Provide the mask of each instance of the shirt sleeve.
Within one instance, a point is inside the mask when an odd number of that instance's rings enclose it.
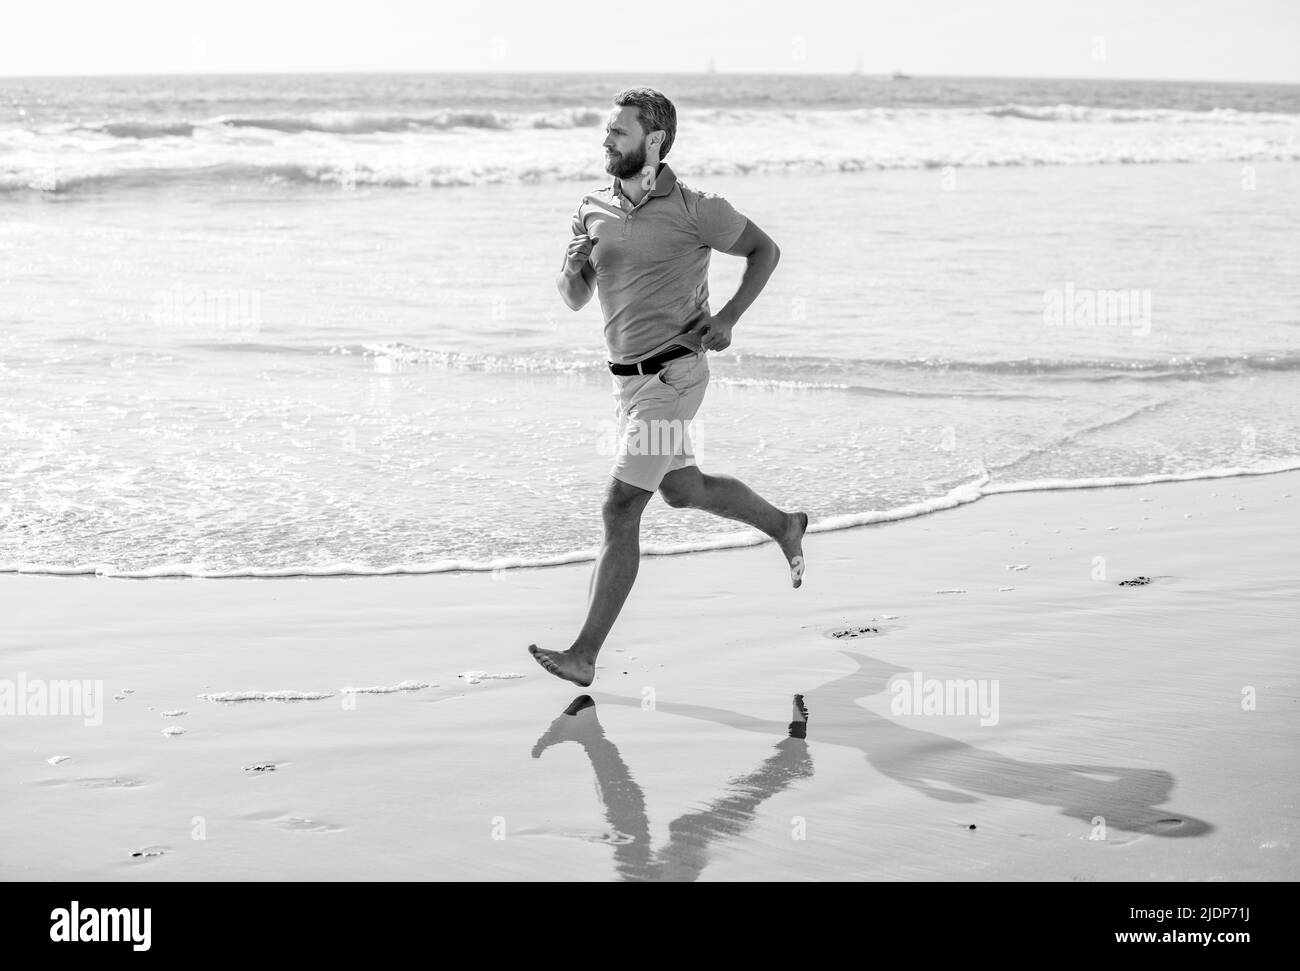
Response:
[[[733,245],[747,226],[747,218],[740,213],[723,197],[710,193],[701,193],[696,204],[697,232],[702,243],[716,250],[724,250]]]
[[[585,234],[586,230],[582,219],[581,206],[579,206],[578,210],[573,214],[571,222],[571,235],[577,236]]]

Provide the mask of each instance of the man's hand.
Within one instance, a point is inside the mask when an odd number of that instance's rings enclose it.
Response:
[[[567,247],[563,272],[569,276],[575,276],[582,272],[583,267],[589,262],[592,251],[599,238],[582,234],[573,237]]]
[[[704,350],[720,351],[725,350],[731,343],[733,329],[735,321],[728,316],[720,314],[706,318],[687,332],[698,338]]]
[[[592,250],[598,241],[598,237],[582,234],[573,237],[567,247],[561,270],[556,277],[557,288],[566,305],[572,310],[576,311],[582,308],[592,297],[596,278],[596,272],[590,261]]]

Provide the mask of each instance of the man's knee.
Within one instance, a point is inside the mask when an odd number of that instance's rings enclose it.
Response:
[[[613,479],[605,497],[602,513],[606,520],[617,520],[637,516],[641,513],[652,493],[646,490],[628,484],[617,479]]]

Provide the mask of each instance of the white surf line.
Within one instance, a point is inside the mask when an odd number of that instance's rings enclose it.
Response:
[[[593,548],[534,558],[514,557],[484,562],[456,559],[378,567],[347,563],[273,569],[245,568],[218,571],[194,569],[191,564],[167,564],[136,571],[119,571],[106,563],[56,568],[28,563],[0,564],[0,573],[55,575],[90,575],[126,579],[187,577],[207,579],[422,575],[452,572],[497,573],[503,571],[552,567],[594,561],[599,551]],[[1183,473],[1162,473],[1132,477],[1103,477],[1083,479],[1057,479],[991,484],[987,473],[975,481],[956,487],[944,496],[909,504],[895,509],[836,515],[809,525],[805,535],[915,518],[978,501],[988,496],[1012,493],[1124,487],[1167,483],[1272,475],[1300,470],[1300,461],[1263,468],[1219,468]],[[751,547],[775,541],[753,530],[696,542],[673,544],[642,544],[642,556],[662,556]]]
[[[1235,467],[1219,468],[1183,473],[1156,473],[1144,476],[1125,477],[1121,476],[1080,479],[1060,479],[1038,480],[1020,483],[1005,483],[993,485],[983,491],[984,495],[1024,492],[1123,487],[1174,482],[1180,482],[1274,475],[1294,471],[1300,471],[1300,463],[1280,463],[1271,467],[1254,469]]]

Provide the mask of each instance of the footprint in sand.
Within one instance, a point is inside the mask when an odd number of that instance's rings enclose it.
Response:
[[[849,627],[851,628],[835,629],[826,631],[824,635],[834,639],[850,639],[877,635],[881,632],[875,627]]]
[[[1142,575],[1127,580],[1119,581],[1118,586],[1141,586],[1150,584],[1158,580],[1167,580],[1172,578],[1165,576],[1148,576]]]
[[[844,640],[880,636],[896,628],[889,625],[864,625],[844,628],[831,629],[824,632],[824,636],[836,640]]]
[[[172,849],[168,846],[148,846],[138,850],[132,851],[129,855],[133,858],[146,858],[163,856]]]
[[[76,780],[76,784],[83,788],[137,788],[145,785],[143,780],[127,777],[113,777],[111,778],[99,778]]]
[[[325,833],[332,833],[341,832],[344,827],[325,822],[304,817],[291,817],[276,822],[282,828],[297,831]]]
[[[70,780],[54,779],[41,781],[36,785],[47,786],[62,786],[67,785],[82,788],[100,789],[107,788],[134,788],[146,785],[143,780],[127,777],[100,777],[96,778],[83,778]]]
[[[294,815],[278,811],[264,811],[246,815],[240,818],[252,821],[267,822],[279,828],[296,832],[335,833],[343,831],[345,827],[327,822],[306,817]]]
[[[244,772],[262,773],[277,771],[278,764],[271,762],[266,763],[259,763],[242,767]]]

